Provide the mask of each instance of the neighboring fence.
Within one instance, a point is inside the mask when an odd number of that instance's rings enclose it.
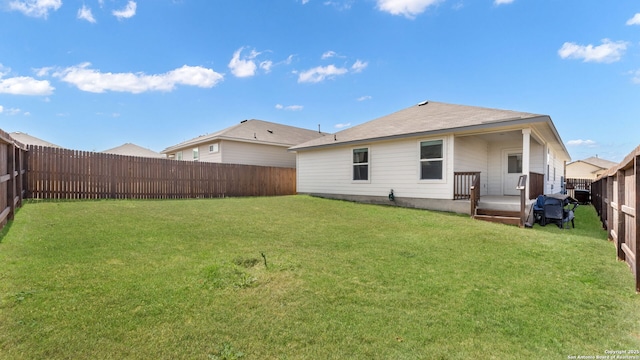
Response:
[[[566,181],[566,186],[567,190],[577,189],[580,190],[589,190],[591,189],[592,179],[579,178],[567,178]]]
[[[567,194],[573,198],[577,199],[578,201],[588,203],[588,198],[583,201],[576,195],[576,190],[585,190],[590,192],[593,180],[594,179],[578,178],[566,178],[566,186]]]
[[[630,267],[636,282],[636,291],[640,293],[640,269],[638,265],[640,245],[640,236],[638,229],[640,222],[640,145],[617,166],[610,169],[591,184],[592,201],[602,221],[603,225],[608,231],[608,237],[615,242],[618,259],[626,261]]]
[[[190,198],[207,198],[235,196],[265,196],[296,194],[296,178],[295,169],[229,164],[184,161],[126,156],[37,146],[29,146],[27,160],[27,197],[37,199],[120,199],[124,198],[145,199]]]
[[[9,135],[0,129],[0,229],[6,224],[8,220],[12,220],[15,214],[15,210],[21,205],[24,194],[25,164],[25,146],[13,140]]]

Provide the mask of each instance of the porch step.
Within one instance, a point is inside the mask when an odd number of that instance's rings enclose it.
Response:
[[[519,226],[520,224],[520,212],[512,211],[499,210],[483,209],[477,209],[474,219],[491,222]]]
[[[486,209],[478,208],[476,211],[476,215],[498,216],[499,217],[513,217],[520,218],[520,212],[518,211],[501,210],[491,209]]]

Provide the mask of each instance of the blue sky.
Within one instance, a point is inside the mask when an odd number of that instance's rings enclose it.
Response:
[[[0,130],[25,132],[64,147],[92,151],[105,150],[129,142],[158,151],[188,139],[225,128],[252,118],[330,132],[353,126],[427,100],[529,112],[550,115],[574,160],[595,156],[619,162],[640,143],[640,1],[631,0],[227,0],[0,0]]]

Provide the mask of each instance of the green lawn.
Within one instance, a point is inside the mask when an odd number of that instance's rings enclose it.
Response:
[[[27,203],[0,236],[0,359],[280,359],[566,359],[570,356],[603,356],[607,350],[640,350],[640,296],[634,292],[634,280],[625,263],[616,261],[614,245],[607,241],[592,207],[578,207],[576,229],[561,230],[554,226],[526,229],[471,220],[468,216],[329,200],[302,196],[291,197],[153,201],[103,201]]]

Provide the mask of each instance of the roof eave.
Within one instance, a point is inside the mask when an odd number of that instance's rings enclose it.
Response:
[[[349,141],[338,141],[333,143],[313,145],[305,147],[299,147],[295,146],[290,148],[289,151],[296,151],[303,150],[303,151],[335,146],[354,145],[372,142],[386,141],[423,136],[432,136],[460,132],[476,131],[490,129],[498,127],[518,125],[523,125],[542,122],[546,122],[551,126],[552,131],[568,156],[568,153],[548,115],[538,115],[532,117],[506,120],[502,121],[493,121],[480,124],[460,127],[402,134],[387,136],[353,140]]]
[[[239,138],[223,136],[214,136],[206,138],[200,139],[198,141],[194,141],[182,143],[165,149],[160,152],[162,154],[167,154],[197,145],[214,141],[222,140],[258,144],[276,146],[287,147],[287,148],[292,146],[292,144],[281,143],[277,142],[272,142],[255,139],[251,139]]]

